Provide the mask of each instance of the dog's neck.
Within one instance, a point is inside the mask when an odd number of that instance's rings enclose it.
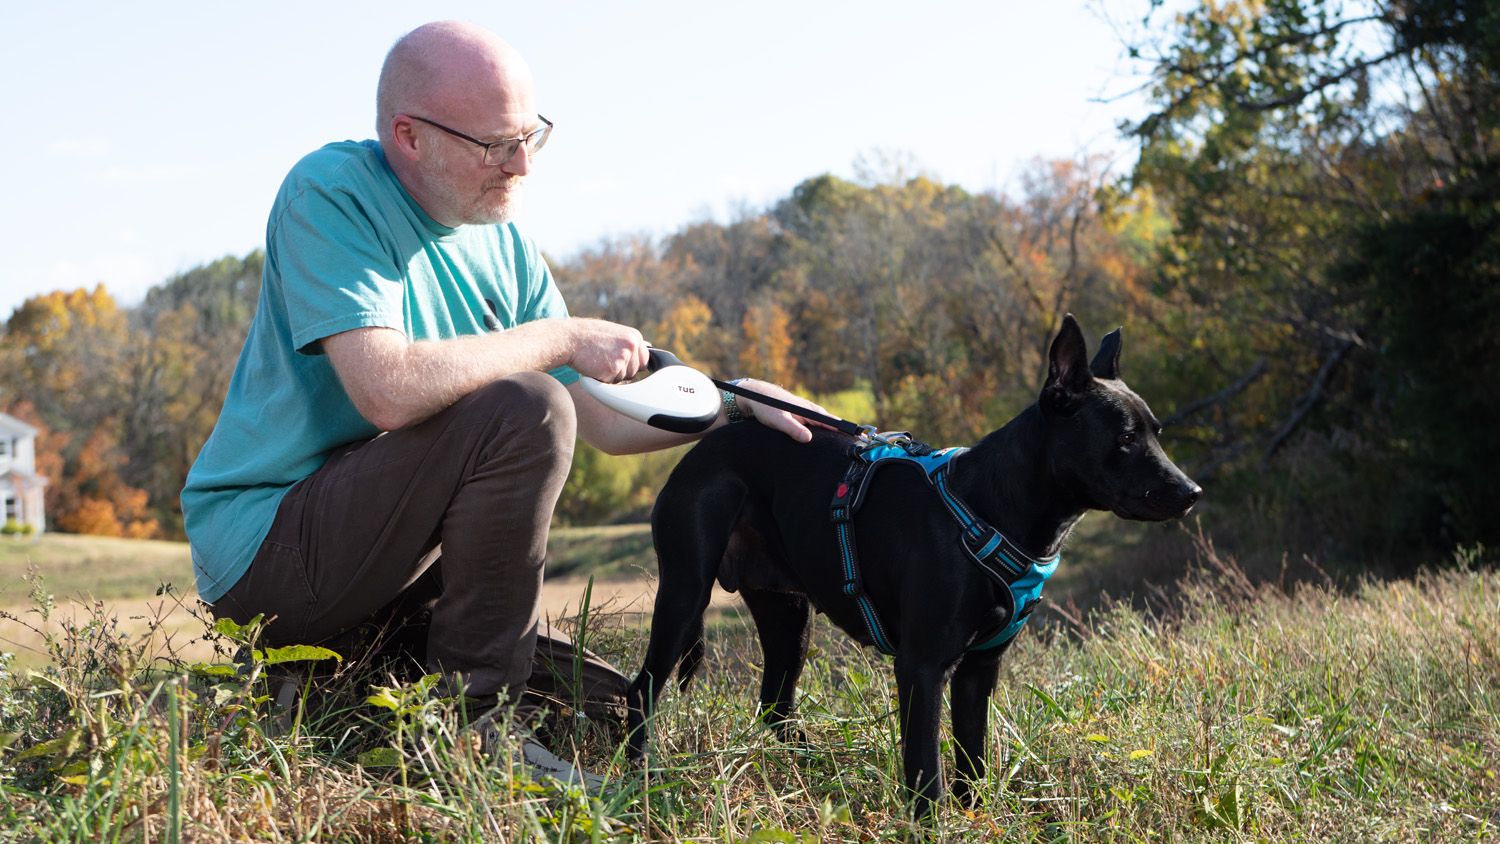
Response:
[[[1035,403],[998,430],[993,432],[964,454],[954,459],[949,483],[974,512],[1038,560],[1058,554],[1067,536],[1088,509],[1048,473],[1047,425]]]

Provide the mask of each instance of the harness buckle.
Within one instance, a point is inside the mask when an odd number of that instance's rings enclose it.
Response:
[[[977,525],[971,525],[966,529],[962,531],[963,539],[975,557],[981,560],[989,558],[1002,544],[1003,538],[999,531],[991,527],[986,530]]]

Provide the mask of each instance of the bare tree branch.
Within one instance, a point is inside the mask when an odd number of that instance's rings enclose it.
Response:
[[[1327,383],[1335,367],[1355,344],[1353,340],[1345,340],[1333,348],[1325,359],[1308,392],[1297,401],[1292,414],[1270,441],[1262,456],[1262,468],[1266,467],[1273,456],[1302,422],[1322,397]]]
[[[1262,355],[1253,367],[1228,387],[1215,393],[1197,400],[1178,410],[1161,421],[1162,427],[1169,427],[1179,423],[1201,410],[1223,402],[1243,391],[1268,371],[1268,359]]]

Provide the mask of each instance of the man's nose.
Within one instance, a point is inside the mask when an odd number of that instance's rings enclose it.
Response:
[[[529,174],[531,169],[530,152],[528,145],[522,142],[515,152],[501,167],[502,171],[508,174],[523,176]]]

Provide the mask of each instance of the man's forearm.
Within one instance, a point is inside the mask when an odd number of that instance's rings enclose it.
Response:
[[[564,365],[582,366],[611,378],[627,377],[635,371],[630,329],[594,320],[538,320],[498,333],[432,341],[409,342],[399,331],[380,328],[359,329],[324,338],[323,345],[352,401],[363,416],[382,430],[394,430],[416,424],[494,380],[519,371],[547,370]]]

